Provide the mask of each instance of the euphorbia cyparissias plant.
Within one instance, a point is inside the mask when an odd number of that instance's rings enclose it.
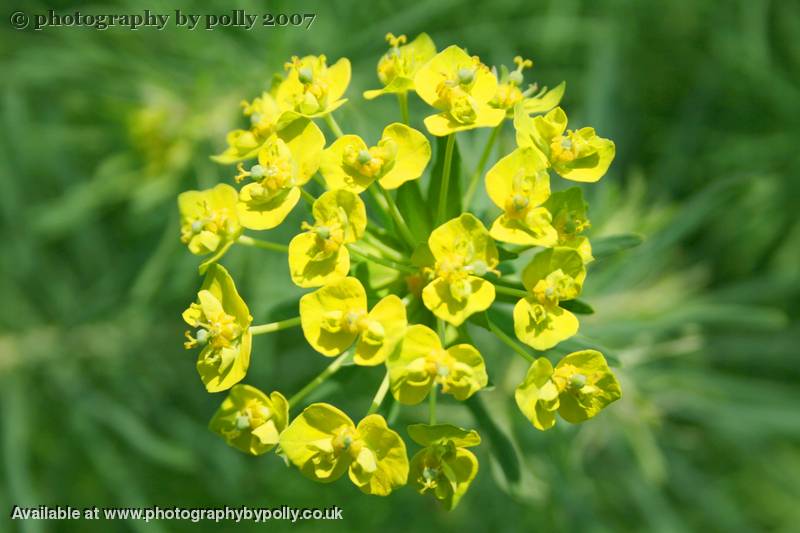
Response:
[[[514,393],[521,413],[540,431],[554,426],[556,413],[572,424],[587,421],[621,396],[619,385],[601,352],[587,348],[558,359],[547,351],[576,334],[581,324],[573,310],[593,260],[591,243],[583,233],[590,225],[580,187],[551,191],[551,177],[586,183],[600,180],[614,158],[614,143],[587,127],[568,129],[567,114],[559,106],[565,84],[550,90],[524,85],[524,72],[533,62],[515,57],[515,70],[491,68],[455,44],[439,52],[426,33],[412,39],[388,34],[389,49],[376,67],[382,88],[363,92],[367,100],[393,94],[399,103],[400,116],[373,139],[342,131],[332,113],[345,104],[351,65],[344,57],[331,64],[324,55],[291,58],[270,89],[242,106],[248,125],[227,135],[228,147],[213,160],[235,166],[230,181],[204,191],[188,191],[180,194],[181,238],[192,253],[205,258],[199,269],[205,277],[196,299],[182,315],[188,326],[186,348],[199,350],[196,369],[209,392],[229,391],[209,427],[234,448],[256,456],[276,450],[309,479],[328,484],[346,475],[364,493],[385,496],[406,484],[453,509],[478,473],[478,457],[468,449],[482,442],[476,430],[436,422],[436,399],[442,393],[462,402],[482,392],[493,371],[467,332],[467,326],[486,328],[508,347],[507,353],[523,355],[531,366]],[[222,261],[232,245],[252,246],[287,255],[288,280],[308,291],[299,299],[298,316],[257,326]],[[331,357],[331,365],[287,401],[276,379],[267,394],[245,381],[250,363],[252,336],[300,326],[309,345],[308,357]],[[354,418],[328,402],[302,406],[307,395],[346,364],[384,368],[385,375],[368,411]],[[492,130],[476,167],[462,187],[456,187],[457,138],[485,128]],[[430,420],[409,426],[405,432],[418,447],[409,461],[405,440],[383,412],[427,400]],[[429,137],[409,124],[408,97],[414,93],[434,109],[422,122],[428,134],[442,138],[434,165]],[[255,236],[280,226],[299,208],[306,219],[286,245]],[[517,146],[486,171],[495,141],[508,121],[514,127]],[[469,211],[485,171],[485,190],[493,206],[489,212]],[[513,327],[498,323],[489,312],[504,314]],[[428,197],[422,194],[420,180],[428,182]],[[316,122],[327,124],[328,138]],[[400,195],[418,199],[399,203]]]

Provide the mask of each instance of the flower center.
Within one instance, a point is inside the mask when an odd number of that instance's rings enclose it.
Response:
[[[348,169],[353,173],[371,179],[377,179],[383,176],[394,166],[397,153],[397,145],[392,139],[382,139],[377,146],[369,148],[359,149],[351,145],[346,148],[343,155],[343,166]]]
[[[288,73],[296,71],[298,80],[302,87],[301,91],[294,96],[294,108],[303,113],[310,114],[324,110],[327,105],[328,83],[328,75],[325,55],[303,59],[294,56],[285,66]]]
[[[544,279],[538,281],[532,292],[537,301],[543,305],[556,305],[563,300],[568,300],[577,296],[578,288],[574,278],[564,273],[560,268],[550,274]]]

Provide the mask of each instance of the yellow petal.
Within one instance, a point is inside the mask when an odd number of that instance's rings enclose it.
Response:
[[[239,342],[230,349],[233,350],[233,359],[224,371],[220,371],[218,366],[210,364],[204,356],[205,350],[201,351],[196,364],[197,370],[208,392],[212,393],[227,390],[240,381],[245,377],[249,366],[252,343],[252,336],[248,329],[241,337]]]
[[[498,262],[498,254],[496,246],[482,222],[470,213],[464,213],[458,217],[452,219],[433,230],[428,240],[429,247],[437,261],[452,259],[455,256],[463,258],[467,264],[477,261],[483,261],[488,269],[494,268]]]
[[[295,185],[301,186],[307,183],[318,170],[323,149],[325,145],[325,138],[319,127],[313,122],[307,119],[300,119],[293,122],[279,131],[278,135],[288,146],[298,170]]]
[[[458,299],[454,297],[449,282],[441,278],[437,278],[425,287],[422,294],[425,306],[437,317],[455,326],[459,326],[472,314],[489,309],[495,298],[495,289],[493,284],[481,278],[474,276],[469,276],[466,280],[470,292],[469,296]]]
[[[354,362],[358,365],[371,366],[383,363],[389,355],[399,347],[405,333],[407,324],[406,309],[401,299],[395,295],[388,295],[380,300],[368,314],[368,319],[376,321],[381,325],[384,335],[383,342],[379,345],[367,343],[360,339],[356,347],[354,355]]]
[[[562,81],[559,85],[541,95],[536,97],[526,98],[522,103],[524,110],[528,115],[547,112],[559,104],[565,91],[566,83]]]
[[[327,458],[320,450],[320,444],[329,444],[336,430],[343,427],[355,428],[354,424],[346,414],[332,405],[321,403],[316,403],[309,406],[289,424],[280,437],[280,446],[289,461],[297,467],[303,475],[318,482],[327,483],[334,481],[342,476],[348,468],[350,461],[349,455],[344,454],[334,458],[331,453]],[[318,468],[314,460],[320,460],[326,468]]]
[[[299,305],[302,329],[305,337],[311,346],[320,353],[327,356],[336,356],[348,348],[355,340],[359,333],[345,329],[333,332],[323,326],[328,313],[338,311],[344,315],[349,312],[366,313],[367,303],[366,293],[358,278],[348,277],[341,280],[330,283],[318,290],[301,297]]]
[[[323,260],[313,260],[320,251],[318,245],[318,239],[316,235],[307,231],[294,237],[290,242],[288,256],[291,277],[294,283],[301,287],[318,287],[330,282],[346,277],[350,266],[349,253],[343,245],[339,250]]]
[[[531,422],[536,428],[543,431],[551,428],[555,423],[555,412],[559,405],[558,394],[557,390],[551,379],[553,372],[553,366],[547,358],[541,357],[533,362],[526,375],[525,380],[515,389],[515,400],[520,410]]]
[[[546,171],[548,164],[546,157],[537,149],[530,147],[517,149],[499,160],[486,174],[486,190],[493,203],[501,209],[505,210],[508,199],[516,194],[521,194],[523,187],[525,190],[524,195],[532,207],[540,205],[546,201],[550,195],[550,188],[549,179]]]
[[[515,219],[503,214],[495,220],[490,230],[490,234],[495,240],[514,244],[549,247],[557,245],[558,235],[550,223],[550,215],[545,208],[536,208],[523,220]]]
[[[537,253],[523,271],[522,280],[525,287],[528,291],[532,291],[536,284],[553,272],[560,270],[565,274],[573,278],[580,288],[586,277],[586,271],[583,259],[578,252],[572,249],[563,247],[556,247]]]
[[[390,386],[393,396],[401,403],[411,405],[419,403],[426,397],[431,388],[433,381],[430,375],[424,369],[425,358],[434,350],[442,349],[438,335],[431,329],[423,325],[412,325],[407,328],[403,341],[401,349],[389,355],[387,363],[390,374]]]
[[[439,137],[446,136],[452,133],[469,130],[481,127],[495,127],[500,124],[505,117],[505,110],[495,108],[485,105],[478,110],[478,114],[474,122],[468,123],[462,123],[457,121],[448,113],[441,113],[429,116],[424,119],[424,123],[429,132],[433,135]]]
[[[244,186],[240,192],[240,201],[237,206],[240,223],[246,228],[257,230],[263,230],[275,228],[282,223],[297,203],[301,195],[300,189],[296,187],[286,189],[274,197],[266,201],[261,200],[257,197],[253,199],[253,192],[263,190],[262,186],[257,183],[251,183]]]
[[[518,301],[513,311],[515,332],[517,336],[521,341],[537,350],[546,350],[571,337],[578,332],[579,324],[578,320],[572,313],[557,306],[546,308],[544,318],[537,323],[531,316],[532,306],[539,305],[531,299],[526,298]]]
[[[392,139],[396,143],[397,151],[394,166],[379,181],[382,186],[387,189],[396,189],[407,181],[416,179],[421,176],[431,157],[431,149],[429,141],[422,133],[401,123],[393,123],[384,129],[382,138]]]
[[[384,418],[376,414],[366,416],[358,425],[357,431],[365,446],[371,453],[365,454],[363,459],[360,453],[357,462],[352,465],[350,471],[350,478],[364,493],[381,496],[387,496],[395,489],[406,484],[409,470],[409,464],[405,444],[399,434],[389,428]],[[362,470],[359,476],[357,470]]]
[[[488,379],[483,358],[476,348],[468,344],[461,344],[447,348],[447,353],[457,361],[456,368],[448,377],[447,384],[447,392],[459,400],[464,401],[488,384]]]
[[[356,242],[364,233],[367,223],[366,209],[364,203],[357,194],[346,190],[331,190],[322,194],[314,203],[312,211],[315,220],[320,224],[329,225],[336,223],[343,224],[345,232],[344,243]]]
[[[328,101],[332,103],[338,101],[344,94],[350,82],[351,76],[351,66],[350,61],[346,58],[340,58],[336,63],[328,67]]]
[[[358,152],[368,148],[364,141],[356,135],[344,135],[335,141],[323,152],[320,165],[320,171],[324,178],[328,189],[333,190],[341,189],[359,193],[368,187],[373,180],[354,172],[350,172],[343,161],[344,155],[348,149]]]

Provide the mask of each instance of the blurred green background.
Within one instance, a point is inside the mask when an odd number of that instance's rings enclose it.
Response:
[[[5,520],[13,505],[134,506],[341,506],[343,523],[299,522],[296,530],[401,531],[796,531],[800,522],[800,371],[799,356],[800,155],[800,3],[750,0],[591,1],[435,0],[236,3],[250,13],[313,11],[319,15],[311,29],[284,29],[148,30],[65,28],[16,31],[4,19],[0,39],[0,236],[0,506]],[[450,514],[406,487],[387,499],[365,497],[347,481],[320,486],[287,469],[277,457],[246,458],[205,429],[222,396],[206,394],[194,369],[194,354],[182,350],[180,311],[195,297],[197,260],[178,241],[176,193],[230,179],[230,169],[214,165],[207,156],[222,150],[225,132],[240,123],[238,101],[256,96],[291,54],[324,53],[332,59],[347,55],[355,66],[347,106],[336,114],[343,128],[372,138],[399,115],[392,97],[365,102],[359,92],[377,85],[374,69],[387,33],[430,33],[440,49],[457,42],[491,64],[510,63],[516,53],[537,61],[526,78],[550,85],[567,80],[566,108],[574,125],[590,124],[617,143],[617,159],[602,182],[587,188],[593,237],[634,231],[645,236],[645,245],[593,263],[584,294],[597,313],[582,319],[581,339],[600,345],[619,359],[624,398],[589,423],[538,432],[521,416],[511,398],[526,369],[523,361],[476,331],[496,389],[481,395],[497,430],[478,450],[482,472],[458,509]],[[287,317],[279,304],[300,293],[289,284],[285,258],[263,250],[235,249],[224,258],[258,323]],[[327,364],[304,345],[298,330],[257,338],[248,383],[292,394]],[[382,372],[345,369],[322,391],[357,417],[366,410]],[[217,530],[212,523],[115,523],[7,522],[2,531]],[[229,1],[175,4],[153,0],[146,7],[156,12],[227,13]],[[466,169],[473,168],[488,131],[458,138]],[[82,6],[86,13],[139,13],[141,3],[126,1]],[[472,427],[476,422],[464,407],[444,400],[439,418]],[[72,2],[24,2],[26,13],[74,12]],[[299,208],[273,239],[285,242],[305,215]],[[421,419],[420,410],[403,410],[398,426]],[[274,522],[239,529],[288,529],[290,524]],[[413,123],[421,128],[422,104],[412,101]],[[514,142],[508,127],[500,144],[509,150]]]

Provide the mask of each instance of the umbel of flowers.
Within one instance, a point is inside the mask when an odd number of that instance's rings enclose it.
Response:
[[[482,442],[476,430],[436,422],[436,399],[443,394],[464,402],[487,386],[492,369],[465,331],[467,326],[489,329],[508,348],[493,356],[523,355],[531,366],[515,391],[516,404],[535,429],[546,430],[556,423],[556,412],[569,423],[584,422],[621,397],[620,387],[601,352],[587,348],[559,358],[549,351],[579,331],[577,312],[589,306],[578,301],[592,258],[586,203],[578,186],[551,193],[552,178],[588,183],[600,180],[613,160],[616,147],[589,127],[571,127],[560,103],[565,83],[549,90],[524,83],[524,72],[533,62],[516,57],[514,70],[491,68],[456,45],[438,52],[429,36],[422,34],[412,40],[388,34],[389,49],[378,61],[377,72],[381,87],[363,92],[366,100],[393,94],[399,105],[398,121],[386,125],[377,139],[343,132],[332,113],[345,104],[351,64],[343,58],[331,63],[326,56],[292,57],[270,89],[242,105],[247,125],[227,134],[227,148],[212,159],[231,166],[230,181],[203,191],[188,191],[180,194],[181,238],[191,252],[203,258],[199,271],[205,276],[196,299],[182,315],[188,326],[186,348],[197,352],[197,373],[209,392],[228,391],[209,427],[233,447],[253,456],[275,451],[308,478],[327,484],[346,475],[364,493],[384,496],[406,484],[454,509],[478,472],[478,459],[470,449]],[[297,317],[257,325],[221,259],[233,245],[257,247],[285,255],[291,282],[308,291],[299,299]],[[300,326],[309,346],[308,357],[331,358],[329,366],[295,395],[262,391],[245,381],[251,360],[252,336]],[[346,364],[384,368],[385,376],[368,410],[355,418],[329,403],[303,404],[307,395]],[[491,130],[478,164],[461,188],[454,185],[458,137],[484,127]],[[279,227],[295,209],[306,219],[287,245],[252,236]],[[429,402],[429,421],[404,428],[393,427],[398,407]],[[495,141],[507,122],[515,129],[517,146],[486,170]],[[407,98],[414,93],[432,108],[421,131],[410,125]],[[492,208],[487,212],[470,211],[482,175]],[[425,132],[438,138],[437,164],[431,165],[431,142]],[[420,188],[421,178],[429,184],[427,197]],[[327,139],[318,121],[331,132]]]

